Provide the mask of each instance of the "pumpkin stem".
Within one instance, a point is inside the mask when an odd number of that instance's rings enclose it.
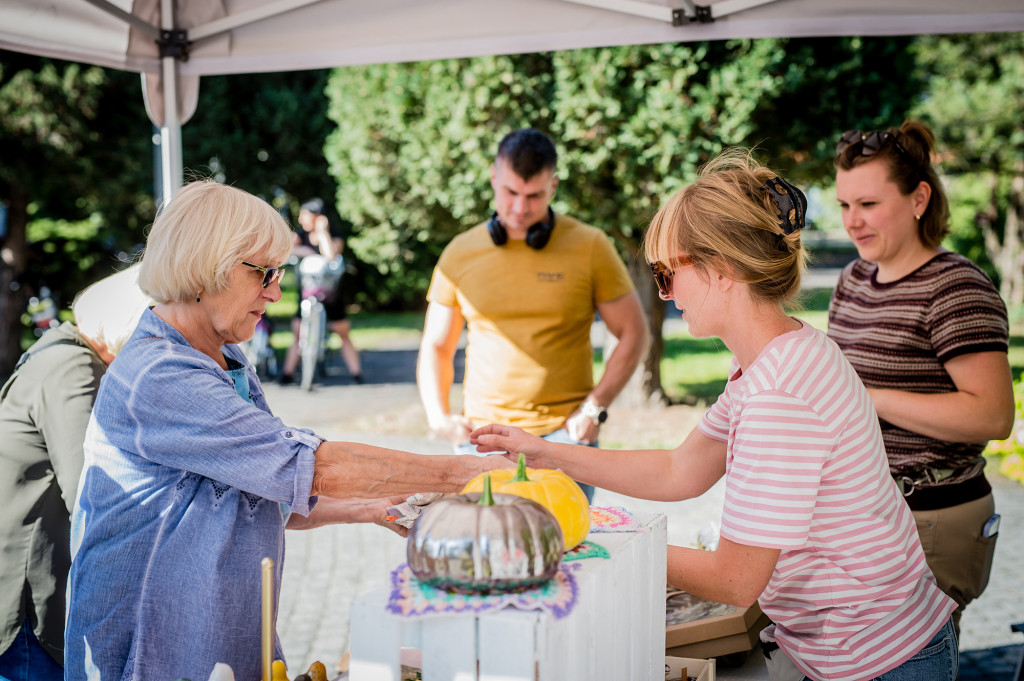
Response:
[[[526,465],[524,453],[519,453],[517,470],[515,476],[509,482],[522,482],[529,481],[526,471]]]
[[[484,476],[483,488],[478,505],[483,506],[491,506],[495,505],[491,488],[491,479],[489,473]]]

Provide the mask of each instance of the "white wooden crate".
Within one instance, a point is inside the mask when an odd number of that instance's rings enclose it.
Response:
[[[578,586],[578,603],[569,615],[559,620],[542,611],[522,611],[511,608],[484,614],[405,619],[386,611],[389,589],[379,589],[359,596],[351,606],[351,681],[399,681],[401,648],[421,650],[423,681],[621,681],[625,679],[659,681],[664,679],[665,649],[666,519],[663,514],[636,514],[647,532],[593,533],[587,538],[607,548],[611,559],[583,559],[574,573]]]

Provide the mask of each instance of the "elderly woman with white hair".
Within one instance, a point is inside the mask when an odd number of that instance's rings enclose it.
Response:
[[[290,228],[270,205],[240,190],[204,180],[187,185],[154,222],[141,265],[140,287],[159,304],[143,314],[137,330],[108,371],[99,393],[85,442],[85,468],[73,519],[65,679],[126,680],[206,679],[218,661],[230,665],[239,679],[257,679],[260,674],[260,562],[268,556],[275,560],[274,594],[279,594],[285,527],[301,529],[333,522],[376,522],[386,526],[386,507],[398,496],[424,491],[457,491],[478,472],[508,465],[501,457],[424,456],[355,443],[327,442],[309,430],[288,426],[271,413],[257,377],[236,344],[249,339],[268,303],[280,300],[280,268],[293,246]]]
[[[66,322],[47,331],[22,357],[0,394],[0,499],[5,500],[0,507],[0,677],[14,681],[55,681],[63,678],[65,593],[70,562],[69,543],[70,515],[76,495],[83,459],[83,440],[102,374],[136,327],[140,316],[150,302],[137,286],[138,267],[130,268],[100,280],[79,294],[72,305],[76,324]]]

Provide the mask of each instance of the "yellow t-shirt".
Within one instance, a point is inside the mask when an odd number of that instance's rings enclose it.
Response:
[[[604,232],[566,216],[557,215],[549,243],[539,251],[516,239],[496,247],[483,224],[455,237],[442,253],[434,272],[427,300],[460,309],[468,325],[464,390],[464,413],[476,426],[492,422],[519,426],[535,434],[546,434],[558,429],[569,414],[576,409],[593,387],[591,331],[597,304],[613,300],[634,290],[625,266]]]

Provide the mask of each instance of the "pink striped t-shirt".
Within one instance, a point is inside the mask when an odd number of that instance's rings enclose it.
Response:
[[[777,625],[777,641],[809,678],[833,681],[869,680],[903,663],[921,649],[945,623],[956,604],[939,590],[924,557],[913,517],[891,477],[874,408],[860,380],[835,343],[823,333],[804,323],[801,329],[778,336],[767,345],[746,372],[741,373],[734,359],[732,376],[724,392],[698,425],[706,436],[727,442],[726,493],[721,536],[739,544],[781,549],[780,559],[758,603]]]

